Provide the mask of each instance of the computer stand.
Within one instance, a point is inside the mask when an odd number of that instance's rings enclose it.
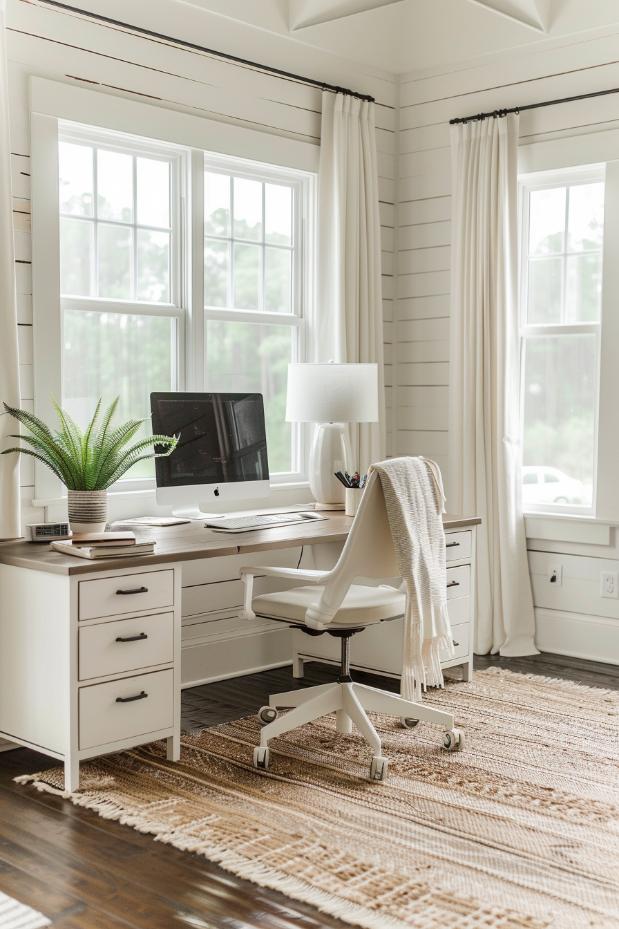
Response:
[[[218,516],[224,516],[224,513],[211,513],[202,511],[196,506],[194,507],[175,507],[172,511],[172,515],[177,518],[186,519],[192,521],[203,521],[207,519],[212,519]]]

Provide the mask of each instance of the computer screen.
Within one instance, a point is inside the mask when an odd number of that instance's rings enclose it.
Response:
[[[153,434],[180,435],[178,446],[170,456],[156,459],[156,481],[159,488],[261,481],[268,481],[269,477],[263,398],[259,393],[152,393],[151,398],[152,426]]]

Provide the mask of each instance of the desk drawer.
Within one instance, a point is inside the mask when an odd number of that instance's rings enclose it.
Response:
[[[446,559],[448,563],[451,561],[465,560],[471,557],[472,539],[472,531],[468,531],[450,532],[446,534]]]
[[[468,597],[470,592],[470,565],[447,568],[447,598],[452,599],[464,597]]]
[[[174,703],[173,670],[166,670],[79,688],[79,746],[81,750],[97,747],[169,728],[173,725]]]
[[[452,627],[452,636],[454,651],[453,658],[462,658],[468,656],[469,652],[469,641],[471,629],[470,624],[460,624]]]
[[[79,628],[79,679],[84,680],[137,670],[173,661],[174,647],[174,613],[164,613],[151,616],[118,620]]]
[[[139,611],[164,609],[173,606],[174,595],[173,570],[164,570],[155,572],[133,573],[107,578],[79,582],[79,619],[84,620],[125,614]]]

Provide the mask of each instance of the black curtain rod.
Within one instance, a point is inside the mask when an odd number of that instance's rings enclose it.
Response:
[[[373,103],[375,99],[371,96],[354,91],[350,89],[334,85],[237,56],[138,26],[100,14],[86,10],[55,0],[39,0],[45,5],[78,14],[105,24],[128,29],[147,37],[174,43],[185,48],[205,53],[237,64],[251,67],[280,77],[335,93],[340,93]]]
[[[619,88],[612,88],[604,90],[562,98],[514,107],[494,110],[489,112],[484,112],[466,117],[454,118],[449,121],[450,125],[459,124],[463,124],[474,121],[480,121],[490,118],[502,118],[509,114],[515,114],[530,110],[588,99],[615,94],[619,93]]]

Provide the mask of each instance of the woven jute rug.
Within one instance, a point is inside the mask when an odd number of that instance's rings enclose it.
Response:
[[[330,717],[273,741],[268,773],[252,769],[252,751],[259,738],[255,716],[184,737],[181,764],[167,763],[162,743],[100,759],[82,766],[82,788],[68,799],[181,849],[203,855],[239,876],[311,904],[351,924],[376,929],[616,929],[619,925],[619,696],[603,690],[494,669],[477,673],[472,684],[453,684],[427,695],[427,703],[452,709],[468,740],[464,752],[449,754],[440,749],[441,733],[426,723],[405,731],[393,718],[374,717],[384,741],[384,754],[390,758],[390,777],[385,783],[368,782],[369,751],[359,737],[337,734]],[[43,790],[62,790],[62,770],[57,768],[26,778]]]

